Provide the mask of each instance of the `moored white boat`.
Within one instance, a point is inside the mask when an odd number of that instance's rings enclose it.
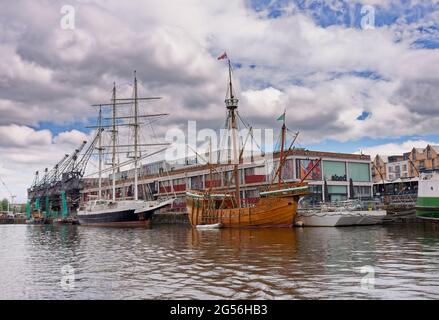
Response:
[[[386,215],[386,211],[370,206],[368,208],[364,208],[362,203],[355,201],[348,201],[335,204],[324,204],[318,207],[308,208],[302,208],[298,210],[295,221],[295,224],[299,226],[320,227],[330,227],[353,226],[360,226],[381,224]]]

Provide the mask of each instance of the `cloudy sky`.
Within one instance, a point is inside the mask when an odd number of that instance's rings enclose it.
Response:
[[[144,0],[140,1],[98,0],[40,0],[16,1],[0,0],[0,175],[20,201],[24,200],[35,171],[53,165],[90,135],[85,126],[93,123],[96,110],[89,104],[108,101],[111,94],[112,82],[116,82],[120,96],[131,96],[133,70],[137,70],[141,95],[162,96],[162,100],[148,105],[148,112],[168,112],[172,115],[163,120],[157,133],[164,134],[166,128],[185,128],[188,120],[196,120],[199,128],[219,129],[224,121],[225,112],[223,103],[227,76],[225,63],[215,59],[226,50],[232,60],[241,116],[258,128],[277,128],[276,118],[287,108],[287,123],[290,128],[301,132],[298,146],[329,151],[378,153],[397,153],[430,143],[439,143],[439,0],[354,0],[350,1],[328,0],[245,0],[227,1],[185,0]],[[364,17],[370,12],[368,5],[374,9],[374,28],[364,27]],[[74,29],[66,16],[74,8]],[[4,187],[0,185],[0,198],[9,196]]]

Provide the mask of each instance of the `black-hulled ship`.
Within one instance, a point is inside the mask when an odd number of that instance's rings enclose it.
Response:
[[[139,101],[153,100],[160,99],[156,97],[146,98],[138,98],[137,93],[137,78],[135,74],[134,81],[134,98],[116,99],[116,87],[114,84],[111,102],[112,103],[93,105],[99,107],[99,115],[97,128],[98,142],[98,147],[97,147],[99,159],[98,178],[99,189],[97,197],[86,202],[81,205],[77,214],[80,224],[84,225],[107,226],[148,226],[150,222],[152,215],[159,210],[172,204],[175,198],[159,199],[147,201],[139,199],[138,192],[138,174],[139,162],[150,155],[155,154],[166,149],[166,147],[160,151],[149,154],[141,147],[160,146],[166,146],[167,143],[139,144],[139,131],[141,124],[138,119],[148,119],[166,116],[168,114],[145,114],[139,115]],[[116,172],[120,167],[134,163],[134,179],[133,186],[134,194],[133,199],[127,200],[116,199]],[[102,173],[108,171],[112,171],[112,199],[107,199],[102,197]],[[118,144],[118,128],[122,126],[132,128],[133,133],[132,138],[133,144]],[[116,111],[118,106],[132,106],[134,113],[126,116],[117,116]],[[106,120],[112,120],[111,124],[107,125],[103,124],[102,111],[104,107],[112,107],[112,117]],[[112,151],[107,153],[112,155],[111,161],[109,169],[103,169],[103,163],[104,155],[109,148]],[[111,134],[111,146],[103,146],[103,133],[107,131]],[[120,153],[126,153],[129,160],[120,164],[116,155]],[[142,156],[142,152],[147,154]]]
[[[124,227],[135,226],[148,226],[154,213],[164,207],[171,205],[174,199],[170,199],[163,201],[134,201],[130,200],[122,201],[115,201],[102,199],[100,200],[93,200],[88,202],[82,207],[78,213],[78,217],[80,224],[85,225],[108,226],[120,226]]]

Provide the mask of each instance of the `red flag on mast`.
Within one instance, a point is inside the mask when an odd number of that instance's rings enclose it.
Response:
[[[225,51],[222,55],[217,58],[219,60],[225,59],[228,58],[226,53]]]

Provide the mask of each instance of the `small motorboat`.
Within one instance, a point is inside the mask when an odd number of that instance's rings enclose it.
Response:
[[[213,224],[208,224],[196,225],[196,228],[202,230],[208,230],[219,229],[223,227],[223,224],[221,223],[217,223]]]

